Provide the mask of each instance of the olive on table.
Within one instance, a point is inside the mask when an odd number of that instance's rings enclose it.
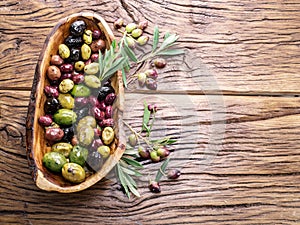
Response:
[[[88,155],[88,149],[85,148],[78,145],[76,147],[75,145],[70,153],[69,158],[70,158],[70,162],[76,163],[82,166],[84,166],[85,163],[87,159]]]
[[[92,52],[97,53],[100,51],[102,51],[106,48],[106,44],[104,40],[100,39],[93,41],[91,45],[90,46]]]
[[[62,108],[71,109],[75,108],[74,107],[74,99],[71,94],[66,94],[60,93],[58,97],[59,102]]]
[[[84,181],[85,177],[85,172],[83,168],[78,164],[74,163],[66,163],[62,168],[62,176],[67,180],[73,183],[79,183],[83,181]]]
[[[59,141],[63,138],[64,134],[64,131],[60,128],[47,128],[45,134],[45,138],[50,141],[55,141],[53,142]]]
[[[45,86],[44,91],[47,97],[53,97],[57,98],[59,95],[58,88],[53,86]]]
[[[76,48],[71,48],[70,51],[70,55],[69,59],[72,61],[78,61],[80,58],[80,54],[81,56],[80,50]]]
[[[80,71],[79,72],[83,70],[85,66],[84,62],[83,61],[79,61],[75,60],[76,61],[74,66],[76,71]]]
[[[83,34],[86,29],[86,25],[85,21],[81,20],[76,20],[78,21],[73,22],[70,27],[70,33],[75,36],[79,36],[83,35]]]
[[[107,146],[104,145],[99,147],[98,146],[97,150],[101,155],[103,158],[107,158],[110,154],[110,148]]]
[[[38,122],[39,120],[39,122],[41,125],[46,127],[51,125],[53,121],[51,116],[47,115],[43,115],[45,116],[40,116]]]
[[[71,94],[76,97],[86,97],[90,96],[91,92],[91,90],[86,86],[82,84],[76,84],[78,85],[74,85],[73,90],[72,88]]]
[[[73,65],[69,63],[64,63],[66,64],[62,64],[60,67],[61,72],[66,73],[72,72],[73,70]]]
[[[50,80],[57,80],[61,77],[61,73],[60,69],[56,66],[54,65],[52,65],[48,67],[47,71],[47,75]]]
[[[87,44],[91,44],[92,42],[93,37],[92,36],[93,32],[90,30],[85,30],[83,36],[83,41]]]
[[[88,60],[90,58],[91,54],[91,49],[89,45],[85,44],[84,43],[81,47],[81,56],[83,60]]]
[[[157,88],[157,81],[151,78],[147,78],[146,81],[146,87],[151,90],[156,90]]]
[[[99,70],[99,64],[94,62],[95,63],[91,63],[85,66],[84,68],[84,72],[89,75],[95,75]]]
[[[83,41],[81,36],[76,37],[74,36],[69,36],[65,39],[65,43],[64,41],[65,45],[66,45],[70,48],[74,47],[78,47],[82,45]]]
[[[59,66],[63,64],[64,62],[64,60],[58,55],[54,55],[51,57],[50,64],[52,65]]]
[[[84,75],[82,74],[77,74],[72,76],[72,80],[74,83],[75,84],[79,84],[84,82]]]
[[[93,75],[87,75],[84,77],[84,81],[86,85],[87,86],[91,88],[99,88],[101,86],[101,82],[99,78],[97,76]]]
[[[44,110],[46,114],[53,114],[60,108],[60,104],[58,99],[53,97],[49,97],[51,98],[47,98],[44,104]]]
[[[59,91],[62,93],[66,93],[72,90],[74,86],[74,82],[70,79],[65,79],[61,81],[59,85]]]
[[[87,146],[91,144],[94,139],[94,129],[90,126],[86,125],[82,125],[78,130],[77,128],[77,136],[80,144],[84,146]]]
[[[69,126],[76,122],[77,116],[75,112],[69,109],[60,109],[53,115],[54,122],[60,125]]]
[[[71,143],[74,136],[74,130],[73,126],[69,127],[65,127],[61,128],[63,130],[64,134],[63,138],[60,140],[63,142],[69,142]]]
[[[67,162],[67,160],[64,155],[61,154],[57,152],[47,152],[43,157],[42,161],[46,168],[53,172],[59,173],[60,171],[61,173],[62,168]]]
[[[67,45],[63,44],[60,44],[58,48],[59,50],[59,54],[62,59],[66,59],[69,58],[70,54],[70,50]]]
[[[115,93],[111,93],[106,96],[104,101],[106,105],[112,105],[114,101],[116,98],[116,97]]]
[[[101,101],[105,99],[107,95],[114,92],[113,88],[108,86],[103,86],[99,88],[98,96],[98,100]]]

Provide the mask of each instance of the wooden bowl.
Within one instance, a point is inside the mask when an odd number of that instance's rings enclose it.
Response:
[[[122,124],[122,120],[124,103],[124,92],[121,72],[117,72],[112,78],[112,85],[115,90],[117,97],[113,107],[114,111],[114,129],[116,136],[116,140],[111,154],[105,162],[101,169],[97,172],[86,178],[85,181],[79,184],[73,184],[68,182],[60,175],[56,175],[50,172],[43,166],[42,159],[44,154],[48,151],[44,128],[38,122],[38,118],[44,114],[44,105],[46,98],[44,91],[44,87],[49,84],[46,74],[47,69],[50,64],[51,55],[57,54],[59,44],[63,43],[64,39],[69,35],[69,28],[71,23],[79,19],[86,21],[88,29],[100,29],[104,34],[104,38],[106,42],[106,46],[109,46],[114,38],[112,31],[102,17],[95,13],[84,12],[71,15],[59,21],[47,37],[41,53],[36,67],[28,110],[26,125],[26,135],[27,155],[29,166],[32,172],[33,179],[39,188],[48,191],[55,191],[65,193],[77,192],[85,189],[95,184],[107,175],[114,167],[121,157],[125,149],[126,142]]]

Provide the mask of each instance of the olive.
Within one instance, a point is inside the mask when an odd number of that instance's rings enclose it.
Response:
[[[49,66],[47,70],[47,75],[50,80],[57,80],[61,77],[61,73],[59,68],[57,66],[51,65],[53,66]]]
[[[102,140],[105,145],[107,145],[111,144],[114,139],[114,130],[110,127],[105,127],[103,131],[102,132]]]
[[[82,61],[79,61],[75,62],[75,63],[74,67],[75,65],[75,70],[78,71],[82,71],[84,69],[85,65],[86,64]]]
[[[131,33],[133,30],[137,28],[137,25],[134,23],[130,23],[126,25],[125,30],[126,28],[127,33]]]
[[[111,119],[105,119],[99,122],[99,126],[102,127],[113,127],[114,125],[114,120],[110,118]]]
[[[148,41],[149,40],[149,36],[143,35],[141,36],[137,39],[137,43],[141,46],[145,45]]]
[[[68,157],[73,147],[71,144],[63,142],[58,142],[60,143],[57,143],[53,145],[52,144],[51,150],[54,152],[56,152],[60,153],[66,157]]]
[[[84,81],[87,86],[91,88],[99,88],[101,86],[101,82],[99,78],[97,76],[93,75],[87,75],[84,77]]]
[[[80,20],[73,22],[70,27],[70,33],[75,36],[81,36],[84,32],[86,28],[86,24],[83,20]]]
[[[83,60],[88,60],[90,58],[91,54],[91,49],[89,45],[85,44],[84,43],[81,47],[81,56]]]
[[[50,141],[60,141],[64,135],[64,133],[62,129],[60,128],[47,128],[45,134],[45,138]]]
[[[151,78],[147,78],[146,81],[146,87],[151,90],[156,90],[157,88],[157,84],[156,80],[155,80]]]
[[[99,88],[98,96],[98,100],[101,101],[105,99],[107,95],[114,92],[113,88],[111,87],[109,87],[103,86]]]
[[[76,110],[77,119],[79,120],[83,118],[88,115],[89,115],[89,108],[83,107],[85,108],[82,108],[78,110]]]
[[[94,127],[94,134],[95,138],[100,137],[101,137],[102,131],[100,127],[98,125],[95,129]],[[96,138],[93,142],[93,144],[95,140],[96,142]],[[101,142],[102,143],[101,139],[99,139]]]
[[[86,97],[78,97],[76,98],[75,99],[75,104],[76,108],[81,108],[87,105],[89,101],[90,100]]]
[[[84,75],[82,74],[75,74],[77,75],[73,75],[72,80],[74,83],[75,84],[79,84],[84,82]]]
[[[114,101],[116,98],[116,97],[115,93],[111,93],[106,96],[104,101],[106,105],[112,105]]]
[[[61,172],[62,168],[67,162],[66,158],[61,154],[57,152],[47,152],[43,157],[42,161],[46,168],[53,172],[57,172],[57,173]]]
[[[60,108],[60,104],[58,99],[53,97],[49,97],[51,98],[47,98],[45,103],[44,106],[44,110],[46,114],[53,114]]]
[[[65,179],[73,183],[81,183],[85,178],[85,171],[79,164],[73,163],[66,163],[62,168],[62,174]]]
[[[69,48],[74,47],[78,47],[82,45],[83,41],[81,36],[77,37],[72,36],[68,36],[65,40],[65,42],[64,42]]]
[[[124,22],[122,18],[120,18],[116,20],[113,25],[115,29],[120,29],[124,24]]]
[[[152,113],[157,112],[158,108],[157,110],[157,106],[155,103],[154,105],[148,104],[147,109],[148,107],[148,110]]]
[[[43,116],[40,116],[38,120],[41,125],[44,126],[49,126],[51,125],[53,121],[51,116],[47,115]]]
[[[155,67],[158,68],[164,68],[166,65],[166,60],[162,58],[158,58],[153,61],[155,62],[153,62]]]
[[[112,118],[113,110],[111,105],[110,105],[106,107],[105,114],[105,118],[107,119]]]
[[[128,140],[129,144],[133,147],[136,146],[137,142],[137,138],[135,134],[131,134],[128,136]]]
[[[55,123],[56,123],[63,126],[69,126],[76,122],[77,116],[75,112],[69,109],[60,109],[54,114],[53,118]]]
[[[162,157],[160,158],[164,158],[168,156],[169,156],[170,152],[167,148],[163,147],[159,148],[156,150],[158,156]]]
[[[180,170],[176,169],[171,169],[173,170],[170,170],[167,174],[168,179],[177,179],[181,174]]]
[[[54,55],[51,57],[50,64],[53,65],[59,66],[63,64],[64,60],[58,55]]]
[[[143,32],[142,29],[137,28],[133,30],[131,34],[133,38],[137,38],[141,36]]]
[[[101,31],[96,29],[94,30],[93,30],[92,34],[92,38],[95,39],[99,39],[101,35]]]
[[[60,44],[58,48],[59,50],[59,54],[62,59],[66,59],[69,58],[70,54],[70,51],[67,45],[63,44]]]
[[[44,91],[47,97],[53,97],[57,98],[59,94],[57,87],[53,86],[45,86]]]
[[[92,33],[94,33],[90,30],[85,30],[83,34],[83,39],[86,44],[91,44],[92,42]]]
[[[78,131],[77,136],[80,144],[82,144],[83,146],[87,146],[91,144],[94,138],[94,131],[92,127],[87,125],[83,125],[78,129],[76,130]]]
[[[142,87],[145,85],[147,77],[145,73],[141,72],[142,73],[138,73],[137,77],[139,85]]]
[[[146,76],[153,79],[157,79],[158,75],[157,71],[154,69],[149,69],[145,71]]]
[[[64,81],[63,79],[59,85],[59,91],[62,93],[66,93],[72,90],[74,86],[74,82],[70,79],[64,79]]]
[[[97,62],[99,58],[99,54],[97,53],[93,53],[91,56],[91,61],[93,62]]]
[[[72,90],[71,94],[76,97],[86,97],[90,96],[91,92],[91,91],[87,86],[80,84],[76,85],[75,84]]]
[[[91,106],[95,106],[99,104],[99,102],[95,96],[93,95],[92,95],[88,97],[88,100]]]
[[[60,81],[64,80],[65,79],[72,79],[72,74],[70,73],[65,73],[61,75]]]
[[[130,37],[126,37],[126,40],[127,44],[130,48],[134,48],[135,46],[135,40],[133,38],[129,36]]]
[[[97,150],[101,145],[102,147],[103,143],[101,139],[99,138],[95,139],[93,140],[95,141],[93,141],[91,146],[92,150]]]
[[[76,135],[75,134],[71,140],[71,144],[74,146],[79,144],[79,143],[78,139]]]
[[[74,107],[74,98],[69,94],[64,94],[60,93],[58,99],[62,108],[71,109],[75,108]]]
[[[154,162],[159,162],[160,160],[160,156],[158,156],[157,151],[154,150],[150,152],[150,157],[153,163]]]
[[[63,142],[72,142],[72,140],[74,136],[74,128],[72,127],[67,127],[63,128],[60,128],[64,131],[64,135],[62,139],[60,140]]]
[[[149,188],[151,192],[156,193],[160,193],[161,191],[161,189],[159,183],[155,181],[151,181],[150,185],[149,183]]]
[[[78,133],[78,129],[82,126],[92,126],[90,127],[95,128],[97,124],[96,125],[96,121],[94,117],[92,116],[85,116],[84,118],[80,119],[77,125],[77,131]]]
[[[138,149],[138,153],[141,158],[145,159],[149,159],[150,157],[150,151],[149,150],[144,148],[141,146],[139,146]]]
[[[110,154],[110,148],[107,146],[104,145],[99,147],[98,146],[97,150],[101,155],[103,158],[107,158]]]
[[[96,171],[100,170],[101,166],[102,165],[104,161],[102,156],[101,155],[98,151],[90,151],[87,158],[86,163],[88,167],[95,171]]]
[[[97,73],[99,70],[99,64],[94,62],[90,64],[89,64],[84,67],[84,72],[89,75],[93,75]]]
[[[62,64],[60,67],[61,72],[66,73],[72,72],[73,70],[73,65],[71,64]]]
[[[145,21],[141,21],[138,25],[138,28],[143,30],[147,28],[148,24],[148,21],[147,20],[143,20]]]
[[[69,59],[74,62],[74,61],[78,61],[80,58],[80,54],[81,56],[80,51],[80,50],[76,48],[71,48],[70,51],[70,55]]]
[[[84,165],[87,159],[88,154],[88,150],[85,148],[78,145],[76,147],[75,145],[70,153],[69,158],[70,158],[70,162],[76,163],[82,166]]]
[[[91,45],[90,45],[92,52],[97,53],[100,51],[102,51],[106,48],[106,44],[104,40],[100,39],[93,41]]]
[[[106,107],[105,101],[98,101],[97,107],[102,111],[105,111]]]

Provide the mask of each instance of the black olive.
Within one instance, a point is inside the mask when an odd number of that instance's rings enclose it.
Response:
[[[65,39],[65,44],[70,48],[75,47],[79,47],[83,44],[83,40],[81,36],[77,37],[69,36]]]
[[[100,170],[100,169],[102,165],[104,160],[103,159],[101,155],[98,151],[89,151],[89,153],[86,161],[86,165],[91,169],[96,172],[96,171]]]
[[[86,24],[83,20],[80,20],[73,22],[70,27],[70,31],[72,35],[77,36],[81,36],[86,28]]]
[[[55,97],[50,97],[49,99],[48,97],[44,105],[44,110],[46,114],[53,114],[60,108],[60,104],[58,100],[59,99],[53,98]]]
[[[82,108],[77,110],[75,110],[75,112],[77,116],[77,121],[78,121],[84,117],[88,115],[89,115],[89,113],[90,109],[87,107]]]
[[[99,89],[98,96],[98,100],[100,101],[104,100],[107,95],[114,92],[114,89],[110,86],[103,86]]]
[[[73,62],[79,61],[80,57],[80,53],[81,54],[79,49],[73,48],[71,48],[70,53],[70,57],[69,57],[71,61],[75,61]]]
[[[62,139],[60,140],[63,142],[71,142],[72,139],[74,135],[74,128],[72,127],[65,127],[67,128],[62,128],[63,132],[64,130],[64,135]]]

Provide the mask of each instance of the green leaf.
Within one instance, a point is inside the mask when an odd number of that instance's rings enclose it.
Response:
[[[153,53],[156,49],[159,42],[159,28],[156,26],[155,25],[153,36],[153,40],[152,49]]]
[[[126,73],[124,68],[122,68],[122,76],[124,87],[127,88],[127,82]]]
[[[137,150],[132,148],[128,148],[127,150],[127,147],[124,153],[126,155],[137,155],[138,153],[138,151]]]
[[[183,49],[166,49],[168,50],[164,50],[157,53],[156,55],[172,56],[177,55],[183,54],[185,53]]]
[[[128,189],[126,179],[124,177],[124,172],[123,172],[119,163],[117,163],[117,175],[119,180],[125,191],[125,192],[128,197],[129,198],[130,198],[130,194]]]
[[[158,144],[163,145],[163,146],[172,144],[176,142],[177,140],[172,139],[169,137],[167,137],[162,139],[156,140],[151,140],[151,143],[155,143]]]
[[[103,60],[103,55],[99,49],[99,54],[98,52],[99,56],[98,60],[99,66],[99,71],[100,77],[102,75],[104,67]]]
[[[141,197],[139,193],[136,188],[136,183],[134,187],[134,184],[132,183],[132,179],[129,175],[125,173],[124,176],[124,178],[128,186],[128,187],[133,194],[138,197]]]
[[[164,40],[160,47],[157,51],[158,52],[159,52],[171,46],[176,42],[179,37],[179,36],[175,34],[171,34],[169,37]]]
[[[130,165],[131,165],[137,168],[143,168],[143,165],[139,162],[133,159],[123,156],[122,159],[123,160]]]
[[[168,32],[164,35],[164,40],[166,40],[171,34]]]
[[[167,158],[163,163],[158,171],[156,175],[155,181],[158,182],[159,182],[161,178],[164,174],[170,159],[171,158]]]
[[[142,176],[143,175],[139,172],[135,170],[129,168],[123,167],[121,167],[124,173],[126,173],[130,175],[138,176]]]
[[[148,106],[146,102],[144,102],[144,111],[143,118],[142,131],[146,131],[148,132],[150,131],[148,127],[149,119],[150,121],[150,116],[151,112],[149,111]]]
[[[126,54],[133,62],[137,62],[138,60],[135,54],[128,45],[127,40],[126,42],[126,37],[124,40],[124,48],[123,48]]]
[[[124,65],[124,63],[126,60],[127,59],[123,57],[119,57],[121,58],[116,59],[108,69],[107,71],[104,71],[103,76],[102,74],[101,80],[103,80],[108,77],[109,77],[119,70],[122,70]]]

